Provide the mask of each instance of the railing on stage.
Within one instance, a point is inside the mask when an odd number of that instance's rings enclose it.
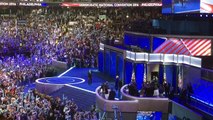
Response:
[[[135,97],[128,95],[127,94],[123,92],[123,89],[128,86],[126,85],[121,88],[121,93],[124,99],[117,101],[119,100],[108,100],[102,97],[101,93],[100,95],[101,87],[98,87],[96,90],[96,103],[98,108],[106,114],[112,114],[108,116],[110,116],[113,117],[114,113],[113,113],[114,111],[113,106],[117,106],[122,115],[123,120],[128,120],[133,119],[132,117],[136,118],[137,112],[140,111],[159,111],[163,113],[164,114],[168,114],[169,110],[168,111],[170,99],[166,98],[162,98],[146,97]]]
[[[97,106],[100,110],[104,112],[104,115],[109,114],[111,113],[111,117],[107,116],[107,118],[115,118],[114,115],[114,111],[113,107],[115,106],[118,108],[122,115],[122,118],[128,120],[132,120],[136,118],[136,115],[138,111],[147,111],[162,112],[161,120],[162,119],[168,119],[169,114],[171,114],[176,116],[179,118],[189,118],[195,120],[202,120],[203,118],[203,116],[191,110],[184,106],[166,98],[152,97],[136,97],[132,96],[127,93],[126,94],[124,89],[128,89],[127,88],[128,85],[124,85],[121,89],[122,100],[118,101],[119,100],[109,100],[105,99],[100,95],[101,87],[98,87],[96,90],[96,102]],[[133,117],[134,115],[134,118],[130,118]],[[126,117],[127,115],[127,119]]]
[[[121,89],[121,93],[123,101],[124,100],[137,100],[138,102],[138,111],[159,111],[163,113],[168,113],[169,111],[169,104],[170,100],[168,98],[154,97],[138,97],[132,96],[126,93],[124,89],[126,89],[128,85],[124,85]]]

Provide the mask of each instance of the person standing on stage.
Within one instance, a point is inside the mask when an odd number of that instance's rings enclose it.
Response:
[[[91,85],[92,83],[92,74],[91,70],[89,70],[88,75],[88,84]]]
[[[118,87],[119,80],[119,76],[117,74],[115,81],[115,89],[117,92],[119,85]]]

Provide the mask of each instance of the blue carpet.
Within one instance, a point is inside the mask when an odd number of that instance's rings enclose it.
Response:
[[[73,86],[78,87],[89,90],[95,92],[96,88],[102,84],[103,83],[107,81],[108,81],[110,86],[113,87],[114,87],[114,80],[111,78],[97,71],[97,69],[91,68],[75,68],[71,70],[62,76],[63,77],[67,76],[72,77],[77,77],[82,78],[86,81],[84,83],[76,84],[70,84]],[[89,70],[92,70],[92,84],[89,85],[88,82],[88,74]]]

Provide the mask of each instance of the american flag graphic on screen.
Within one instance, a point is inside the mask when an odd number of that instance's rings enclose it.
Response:
[[[158,53],[171,54],[180,54],[192,56],[211,56],[211,39],[185,39],[169,38],[154,51],[154,53]]]

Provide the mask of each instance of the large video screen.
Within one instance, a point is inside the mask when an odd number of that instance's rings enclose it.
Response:
[[[169,13],[167,14],[174,13],[200,13],[200,5],[201,1],[199,0],[162,0],[162,13]],[[208,0],[211,1],[213,0]]]
[[[201,0],[200,7],[200,12],[203,13],[213,13],[213,0]]]

